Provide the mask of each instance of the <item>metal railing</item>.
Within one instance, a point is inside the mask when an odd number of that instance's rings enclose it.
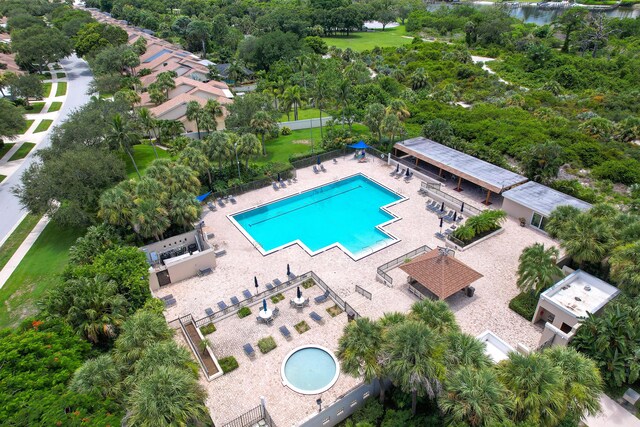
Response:
[[[439,182],[445,182],[446,179],[428,170],[416,165],[412,162],[407,159],[401,158],[396,156],[390,153],[391,164],[394,165],[399,162],[403,166],[407,167],[416,172],[425,176],[426,177]]]
[[[245,427],[257,425],[260,421],[264,421],[266,426],[271,427],[277,427],[271,418],[266,409],[263,405],[258,405],[231,421],[223,425],[222,427]]]
[[[372,299],[372,294],[368,291],[358,285],[355,285],[355,291],[360,294],[364,296],[366,298],[370,300]]]
[[[406,259],[410,259],[416,256],[416,255],[424,253],[431,250],[430,246],[424,245],[405,254],[382,265],[377,268],[377,274],[384,284],[388,286],[392,286],[393,280],[386,272],[395,267],[402,264]]]
[[[290,162],[295,169],[299,169],[308,167],[317,164],[319,158],[321,164],[325,161],[344,156],[346,152],[345,149],[337,149],[331,151],[319,153],[320,154],[312,154],[308,157]]]
[[[436,196],[453,205],[456,210],[461,212],[467,214],[467,216],[475,216],[481,213],[482,210],[471,205],[438,189],[428,186],[423,183],[421,187],[428,193],[426,194],[432,193]],[[464,202],[464,209],[462,206]]]
[[[237,195],[241,194],[258,189],[271,186],[272,182],[274,182],[274,179],[270,177],[257,180],[253,181],[223,190],[215,192],[211,194],[210,198],[214,198],[221,197],[228,195]],[[287,179],[297,177],[295,169],[287,169],[279,172],[282,179]]]

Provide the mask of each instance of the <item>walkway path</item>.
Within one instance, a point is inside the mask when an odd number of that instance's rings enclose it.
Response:
[[[598,415],[594,417],[590,416],[585,417],[584,422],[588,427],[640,427],[640,419],[637,418],[612,399],[603,394],[600,399],[602,412]]]
[[[48,223],[50,219],[44,215],[28,235],[4,267],[0,271],[0,287],[1,289],[20,263],[37,239]]]
[[[66,97],[55,97],[58,79],[52,72],[52,90],[53,97],[49,97],[46,101],[49,105],[45,105],[42,111],[47,111],[51,102],[65,101],[60,111],[56,113],[46,113],[41,116],[46,117],[50,114],[57,114],[48,132],[32,133],[37,126],[35,122],[25,134],[15,141],[19,142],[33,142],[37,146],[23,159],[19,161],[6,162],[10,156],[8,152],[0,161],[0,174],[8,176],[0,185],[0,231],[0,242],[4,239],[24,217],[25,213],[18,200],[11,192],[11,188],[19,184],[21,175],[35,160],[34,152],[38,149],[48,147],[50,143],[50,132],[52,128],[65,120],[69,114],[89,101],[88,89],[92,79],[92,75],[87,63],[74,55],[63,60],[60,64],[66,74],[66,80],[68,84]]]

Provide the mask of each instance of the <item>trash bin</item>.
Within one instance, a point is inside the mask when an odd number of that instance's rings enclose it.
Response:
[[[466,288],[466,296],[469,297],[473,297],[475,290],[475,288],[471,286],[470,286]]]

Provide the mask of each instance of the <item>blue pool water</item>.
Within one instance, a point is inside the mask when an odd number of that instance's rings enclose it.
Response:
[[[309,392],[318,392],[332,385],[335,380],[338,367],[333,357],[326,351],[322,349],[314,347],[309,347],[298,350],[294,353],[285,361],[284,370],[284,375],[291,386],[295,387],[299,391],[304,393]]]
[[[375,227],[394,218],[379,208],[401,199],[399,195],[385,188],[362,175],[356,175],[351,177],[232,216],[235,220],[253,240],[257,242],[265,253],[300,240],[312,253],[339,243],[356,259],[372,252],[368,249],[382,247],[392,242],[393,238]]]

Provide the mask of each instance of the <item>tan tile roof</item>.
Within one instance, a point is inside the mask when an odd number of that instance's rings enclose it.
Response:
[[[206,103],[206,99],[198,97],[184,93],[177,96],[173,98],[158,106],[151,108],[150,111],[155,117],[161,118],[161,116],[181,105],[195,100],[203,107]]]
[[[435,249],[418,257],[411,261],[400,266],[401,269],[439,298],[443,300],[468,286],[484,276],[457,259],[452,255],[442,255],[439,249]]]

